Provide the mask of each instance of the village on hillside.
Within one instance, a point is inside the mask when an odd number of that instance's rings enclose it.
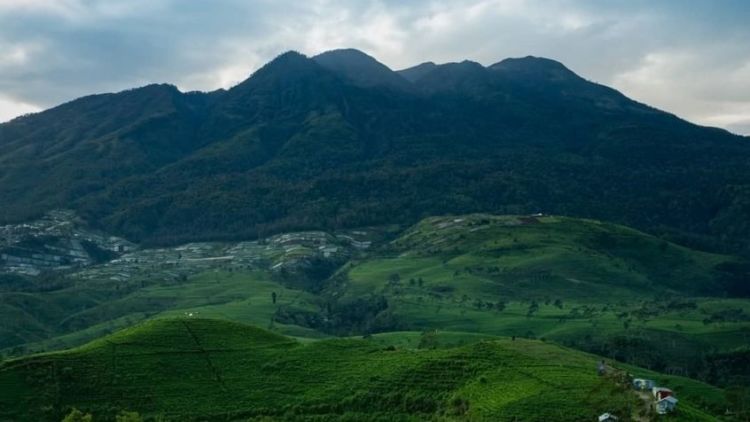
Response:
[[[107,261],[121,254],[135,250],[137,246],[127,240],[92,230],[71,210],[55,210],[47,213],[40,219],[25,223],[0,226],[0,272],[5,272],[36,276],[46,271],[61,271],[84,267]]]
[[[598,372],[600,376],[615,374],[619,376],[623,376],[630,381],[630,387],[635,390],[641,400],[658,415],[666,415],[675,412],[677,404],[680,401],[675,397],[675,393],[670,389],[665,387],[657,386],[653,380],[641,378],[633,378],[619,370],[614,370],[602,362],[598,366]],[[618,422],[620,418],[611,413],[604,413],[598,417],[598,422]]]
[[[38,220],[21,224],[0,226],[0,273],[14,273],[35,277],[46,272],[58,272],[71,279],[122,282],[144,278],[166,281],[178,281],[188,275],[211,269],[220,269],[229,271],[262,269],[280,272],[306,265],[314,259],[343,261],[357,251],[371,247],[370,233],[359,230],[333,234],[317,231],[279,234],[265,239],[233,243],[219,242],[191,243],[173,247],[147,249],[121,238],[90,229],[73,211],[57,210],[48,213]]]

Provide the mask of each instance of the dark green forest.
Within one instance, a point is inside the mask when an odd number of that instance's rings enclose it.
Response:
[[[73,208],[98,227],[145,244],[175,244],[192,240],[253,238],[283,231],[307,229],[336,229],[394,223],[406,226],[426,216],[478,212],[509,214],[541,212],[599,219],[626,224],[697,249],[747,254],[750,247],[750,140],[723,130],[698,126],[629,99],[613,89],[587,81],[553,60],[531,57],[504,60],[487,68],[472,62],[431,65],[395,72],[356,50],[340,50],[309,58],[294,52],[283,54],[230,90],[183,93],[169,85],[152,85],[119,93],[89,96],[0,125],[0,222],[17,222],[38,216],[52,208]]]

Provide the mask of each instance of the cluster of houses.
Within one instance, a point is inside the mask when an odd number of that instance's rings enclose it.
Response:
[[[85,224],[73,211],[63,210],[57,210],[49,212],[39,219],[23,223],[0,226],[0,272],[8,272],[35,276],[47,271],[59,271],[90,266],[96,263],[100,258],[100,254],[108,254],[119,255],[134,249],[135,245],[123,239],[91,230]]]
[[[186,272],[225,268],[230,269],[270,268],[275,270],[303,266],[313,258],[340,259],[349,256],[353,250],[366,249],[371,246],[371,234],[363,231],[350,231],[333,234],[322,232],[307,232],[289,233],[272,236],[262,241],[251,241],[232,244],[220,243],[192,243],[173,248],[141,249],[137,245],[126,240],[90,229],[83,220],[70,210],[55,210],[49,212],[39,219],[20,224],[0,226],[0,273],[12,272],[30,275],[38,275],[45,271],[76,270],[75,277],[81,279],[108,279],[120,282],[145,274],[152,278],[177,279]],[[100,264],[102,257],[96,250],[114,258],[104,264]],[[164,274],[154,275],[155,270]]]
[[[137,282],[144,279],[172,282],[183,281],[187,275],[205,272],[210,270],[219,271],[266,270],[277,271],[301,268],[318,259],[333,260],[341,260],[350,255],[354,249],[362,249],[370,246],[367,232],[350,232],[334,235],[323,232],[296,232],[272,236],[263,240],[234,243],[213,242],[191,243],[173,247],[146,249],[138,249],[126,252],[105,263],[86,267],[68,276],[80,280],[111,280],[122,284]]]
[[[632,385],[635,390],[643,392],[649,392],[653,395],[654,403],[654,408],[657,414],[665,415],[674,411],[678,402],[674,395],[673,391],[667,388],[657,386],[653,380],[637,378],[632,380]],[[598,422],[617,422],[620,418],[610,413],[604,413],[598,417]],[[601,362],[599,371],[601,375],[603,371]]]
[[[653,380],[637,378],[633,380],[633,387],[639,391],[650,391],[653,396],[655,409],[658,414],[666,414],[674,411],[678,402],[673,391],[668,388],[656,386]]]

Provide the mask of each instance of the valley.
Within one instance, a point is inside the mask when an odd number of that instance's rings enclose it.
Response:
[[[443,350],[470,347],[480,341],[513,339],[560,345],[604,356],[632,372],[650,370],[677,377],[697,378],[724,388],[735,388],[748,380],[746,347],[750,333],[750,299],[726,296],[733,287],[732,269],[743,264],[743,258],[695,251],[622,226],[591,220],[542,215],[508,216],[475,214],[428,218],[410,228],[374,227],[336,233],[304,232],[276,235],[255,241],[193,243],[171,247],[145,248],[132,244],[108,261],[34,275],[7,272],[4,279],[24,281],[0,285],[4,355],[11,357],[75,347],[145,321],[206,319],[249,324],[308,343],[339,337],[363,338],[369,343],[406,350]],[[711,414],[731,405],[723,392],[707,401],[697,394],[693,406]]]

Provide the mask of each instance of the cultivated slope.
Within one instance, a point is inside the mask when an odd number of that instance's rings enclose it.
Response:
[[[750,320],[750,300],[739,298],[723,298],[746,287],[746,263],[735,258],[694,251],[622,226],[567,217],[495,216],[480,214],[426,219],[381,250],[352,261],[330,280],[324,295],[328,306],[315,319],[307,311],[281,308],[276,317],[279,322],[302,324],[337,334],[432,329],[553,339],[571,346],[659,370],[711,380],[720,385],[743,383],[750,374],[743,364]],[[718,357],[717,351],[732,353]],[[723,370],[710,369],[728,364]]]
[[[441,283],[461,293],[490,294],[515,298],[528,298],[545,296],[572,299],[579,297],[600,298],[610,295],[622,298],[641,297],[670,289],[689,296],[721,296],[735,287],[722,284],[722,274],[715,268],[733,258],[690,250],[627,227],[590,220],[552,216],[501,216],[475,214],[462,216],[428,218],[407,231],[384,250],[384,261],[379,260],[376,254],[366,262],[366,267],[355,270],[354,274],[370,272],[370,267],[384,266],[394,269],[405,267],[407,280],[418,274],[430,280],[429,286],[438,289]],[[408,262],[412,262],[417,272],[408,271]],[[430,271],[442,272],[440,277]]]
[[[12,360],[0,366],[0,419],[38,421],[59,420],[73,406],[105,419],[124,409],[164,420],[285,420],[479,420],[570,421],[593,420],[606,410],[624,416],[643,407],[632,391],[617,382],[617,377],[597,377],[595,357],[538,341],[502,339],[454,349],[416,350],[392,348],[361,340],[326,340],[305,345],[256,328],[221,321],[190,319],[170,319],[150,322],[118,333],[73,350]],[[676,392],[681,395],[679,420],[712,420],[709,416],[691,406],[691,397],[700,392],[712,392],[711,387],[689,382]]]
[[[0,350],[12,355],[71,347],[151,317],[189,314],[255,324],[287,335],[315,338],[327,335],[358,335],[391,331],[439,329],[480,334],[545,338],[649,368],[701,378],[721,386],[743,383],[750,375],[742,364],[750,320],[750,301],[741,297],[747,263],[741,259],[691,250],[620,225],[563,217],[472,215],[427,218],[391,242],[377,241],[382,235],[373,229],[342,233],[288,233],[258,242],[190,244],[174,248],[137,250],[109,263],[98,265],[56,278],[0,278]],[[351,236],[373,245],[366,249],[355,249]]]

